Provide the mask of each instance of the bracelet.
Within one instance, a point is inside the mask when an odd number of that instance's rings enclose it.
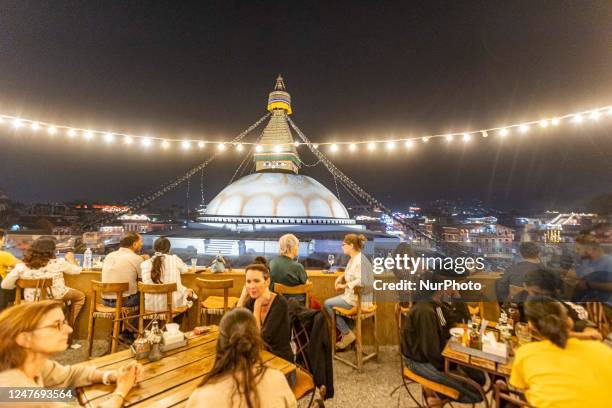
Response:
[[[109,378],[113,371],[105,371],[102,377],[102,383],[105,385],[110,385],[111,383]]]

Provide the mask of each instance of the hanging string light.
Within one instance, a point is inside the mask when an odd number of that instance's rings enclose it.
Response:
[[[404,143],[405,147],[412,147],[414,142],[419,140],[425,144],[432,139],[443,139],[449,142],[456,136],[461,137],[464,142],[470,141],[474,135],[481,135],[484,139],[490,134],[506,137],[514,130],[521,134],[525,134],[535,127],[546,129],[568,122],[575,124],[581,124],[587,120],[597,122],[604,118],[612,117],[612,106],[605,106],[600,108],[530,121],[483,129],[466,132],[438,134],[427,134],[423,136],[391,139],[359,140],[336,142],[327,142],[311,143],[316,150],[321,146],[330,146],[330,151],[338,151],[346,146],[350,152],[358,150],[360,144],[364,144],[370,152],[375,150],[379,144],[384,144],[388,150],[394,150],[397,143]],[[175,145],[179,146],[184,150],[189,150],[193,144],[202,150],[207,143],[215,144],[220,152],[226,149],[226,141],[205,141],[200,139],[164,138],[124,133],[81,128],[64,125],[43,122],[10,115],[0,114],[0,127],[8,123],[15,131],[19,130],[28,129],[33,132],[43,131],[50,135],[63,134],[76,140],[80,136],[86,141],[94,141],[98,139],[110,144],[118,137],[122,138],[125,145],[131,145],[137,142],[142,147],[153,147],[157,145],[164,149],[168,149]],[[241,142],[241,144],[235,144],[236,150],[241,151],[243,145],[255,145],[255,152],[262,152],[265,146],[254,142]],[[274,151],[279,153],[285,150],[286,146],[278,145],[273,147]],[[296,141],[292,145],[297,148],[306,144]]]

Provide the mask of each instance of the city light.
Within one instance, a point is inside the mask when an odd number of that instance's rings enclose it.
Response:
[[[318,149],[319,145],[320,144],[313,144],[313,148],[316,149]]]
[[[255,150],[257,152],[261,152],[263,148],[262,147],[261,145],[256,145]]]
[[[300,142],[299,141],[295,141],[294,144],[295,147],[299,147],[300,146]]]
[[[280,145],[275,145],[274,148],[274,152],[277,153],[278,153],[282,152],[282,146]]]

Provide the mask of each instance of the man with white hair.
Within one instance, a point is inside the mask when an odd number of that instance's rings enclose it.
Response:
[[[299,242],[298,238],[292,234],[285,234],[279,238],[279,256],[273,259],[270,263],[271,290],[274,290],[274,284],[279,283],[286,286],[297,286],[306,283],[308,278],[303,266],[295,260],[298,254]],[[304,295],[287,295],[287,297],[294,297],[304,303]]]

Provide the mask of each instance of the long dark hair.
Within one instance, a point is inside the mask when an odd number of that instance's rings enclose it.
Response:
[[[549,297],[539,296],[532,296],[527,299],[524,308],[527,319],[533,325],[540,335],[549,340],[554,344],[561,348],[565,348],[569,335],[570,328],[565,307],[559,302]]]
[[[254,317],[250,311],[244,308],[236,308],[224,314],[219,326],[219,336],[217,341],[215,362],[213,368],[205,377],[200,385],[200,387],[230,372],[234,382],[234,391],[232,397],[232,406],[239,405],[233,403],[233,399],[237,393],[238,398],[245,397],[248,408],[255,408],[260,406],[256,385],[261,379],[266,369],[261,358],[260,353],[263,348],[263,342]]]
[[[38,269],[46,266],[50,260],[55,258],[55,251],[56,247],[55,242],[51,239],[42,237],[35,240],[25,252],[23,258],[24,263],[31,269]]]
[[[151,278],[154,283],[158,284],[162,283],[161,277],[163,269],[163,262],[165,254],[168,254],[171,248],[171,244],[169,240],[165,237],[159,237],[154,243],[153,248],[156,253],[161,253],[161,255],[156,254],[152,259],[152,263]]]

